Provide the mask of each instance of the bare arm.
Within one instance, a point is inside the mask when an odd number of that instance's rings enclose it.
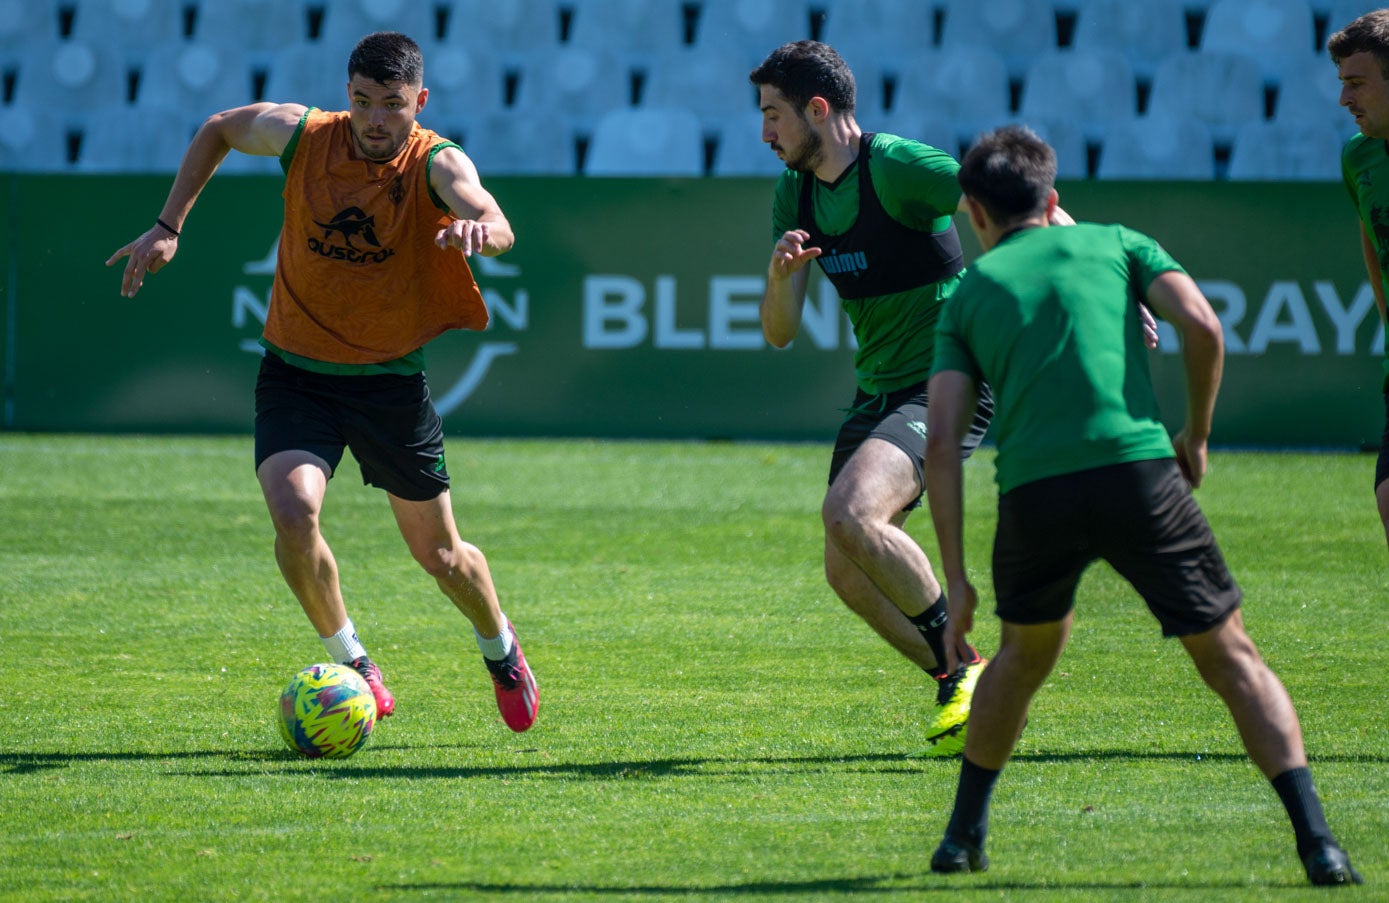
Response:
[[[168,226],[157,224],[115,252],[105,263],[110,267],[124,257],[128,257],[122,280],[122,295],[133,298],[141,287],[146,273],[155,273],[171,260],[177,252],[178,235],[197,198],[229,151],[234,150],[253,155],[278,156],[286,147],[306,109],[302,105],[259,103],[220,112],[208,118],[195,134],[183,158],[169,193],[157,219]]]
[[[806,264],[821,254],[819,247],[804,248],[804,242],[809,240],[809,234],[802,230],[790,230],[776,244],[769,264],[767,282],[759,311],[765,339],[777,348],[786,347],[799,331],[809,274]]]
[[[977,388],[973,379],[964,372],[945,370],[932,375],[928,388],[929,399],[925,467],[926,494],[941,554],[941,569],[946,579],[948,617],[944,638],[948,670],[953,673],[963,656],[971,655],[966,636],[973,626],[973,614],[978,603],[975,592],[967,577],[963,541],[963,481],[961,443],[970,426],[977,401]]]
[[[434,157],[430,172],[430,184],[456,219],[436,235],[435,242],[441,248],[458,248],[467,256],[477,253],[489,257],[498,256],[514,246],[514,234],[511,226],[495,199],[482,185],[476,167],[460,149],[449,147],[438,152]]]
[[[1178,461],[1186,478],[1193,487],[1199,486],[1206,470],[1206,445],[1211,431],[1214,408],[1223,369],[1223,336],[1221,324],[1207,300],[1190,277],[1178,271],[1168,271],[1154,279],[1147,292],[1148,303],[1180,333],[1187,388],[1186,424],[1172,440]]]
[[[1373,292],[1382,323],[1389,319],[1389,314],[1386,314],[1386,301],[1383,283],[1383,277],[1375,247],[1362,222],[1360,227],[1361,235],[1362,251],[1368,275],[1368,280]]]

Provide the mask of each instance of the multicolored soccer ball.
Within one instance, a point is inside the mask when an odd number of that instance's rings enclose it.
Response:
[[[279,728],[286,745],[292,750],[312,758],[344,758],[352,755],[365,744],[376,723],[377,711],[374,696],[363,678],[351,666],[322,663],[308,666],[293,677],[280,696]]]

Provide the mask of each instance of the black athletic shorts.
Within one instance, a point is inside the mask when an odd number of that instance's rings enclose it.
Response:
[[[1060,620],[1071,610],[1078,581],[1086,567],[1097,559],[1104,559],[1137,590],[1158,620],[1166,637],[1199,634],[1217,625],[1239,606],[1242,595],[1218,548],[1213,535],[1174,459],[1167,458],[1114,465],[1026,483],[999,497],[998,522],[993,553],[993,573],[998,617],[1013,624],[1039,624]]]
[[[444,460],[442,422],[432,404],[424,374],[403,375],[387,374],[352,376],[315,373],[289,364],[273,353],[264,354],[255,391],[255,468],[280,451],[303,450],[322,458],[335,472],[347,447],[359,464],[364,482],[406,500],[425,501],[435,498],[450,487]]]
[[[853,455],[866,440],[874,438],[886,441],[901,449],[912,461],[917,475],[917,495],[903,510],[910,511],[920,506],[924,483],[924,463],[928,401],[926,381],[884,394],[871,394],[858,390],[848,416],[841,426],[837,436],[831,462],[828,483],[832,484]],[[992,392],[987,384],[981,383],[975,417],[961,448],[962,458],[968,458],[983,440],[993,413]]]
[[[1384,394],[1385,399],[1386,423],[1382,436],[1375,469],[1374,484],[1375,490],[1389,475],[1389,391]]]

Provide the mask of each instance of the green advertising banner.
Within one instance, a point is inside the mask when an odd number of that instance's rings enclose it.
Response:
[[[756,312],[771,244],[771,182],[765,179],[682,179],[516,178],[485,180],[516,228],[514,251],[474,265],[494,318],[486,332],[443,335],[427,348],[431,389],[450,433],[465,435],[829,439],[852,393],[853,340],[830,285],[815,273],[801,334],[789,350],[772,350],[762,339]],[[103,266],[110,254],[152,224],[168,189],[169,177],[5,175],[9,212],[0,231],[7,258],[3,311],[4,429],[34,431],[247,432],[252,421],[252,392],[279,228],[282,183],[274,178],[226,175],[213,178],[185,226],[178,257],[132,300],[120,296],[120,268]],[[1063,205],[1079,219],[1125,223],[1159,239],[1200,283],[1226,324],[1227,360],[1215,443],[1356,448],[1377,443],[1384,419],[1379,384],[1383,335],[1361,263],[1354,212],[1339,184],[1135,183],[1085,182],[1061,185]],[[1167,328],[1152,362],[1165,408],[1177,427],[1184,397],[1175,336]]]

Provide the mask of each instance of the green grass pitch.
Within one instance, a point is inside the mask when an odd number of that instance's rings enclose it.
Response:
[[[848,900],[1327,900],[1305,884],[1278,798],[1244,756],[1227,714],[1124,583],[1100,565],[1083,580],[1073,641],[1035,703],[1024,739],[995,793],[988,874],[936,877],[927,866],[952,802],[958,763],[911,759],[934,689],[835,600],[823,580],[819,515],[828,449],[812,445],[450,440],[455,508],[463,535],[484,550],[541,686],[540,720],[528,734],[512,735],[500,722],[468,625],[410,559],[381,494],[363,487],[348,461],[329,491],[324,530],[338,557],[351,613],[399,702],[356,757],[329,762],[296,758],[283,749],[274,724],[277,693],[294,672],[325,654],[273,564],[271,529],[251,469],[250,439],[0,434],[0,900]],[[1389,654],[1385,548],[1370,492],[1370,456],[1216,452],[1199,498],[1246,593],[1246,625],[1296,701],[1327,815],[1368,883],[1344,899],[1389,896]],[[976,641],[987,654],[998,642],[987,569],[993,522],[992,458],[987,450],[967,465],[968,550],[982,602]],[[934,558],[934,538],[924,512],[908,525]]]

